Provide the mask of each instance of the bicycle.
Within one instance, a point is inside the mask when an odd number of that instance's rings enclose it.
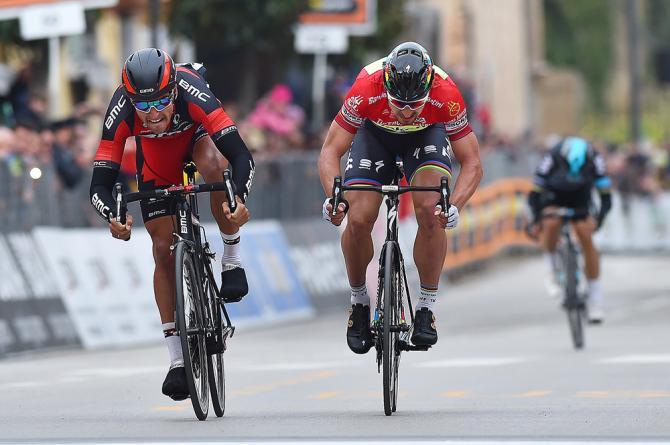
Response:
[[[557,281],[562,287],[564,293],[563,297],[562,306],[566,313],[570,330],[572,342],[575,349],[582,349],[584,345],[584,320],[586,316],[586,295],[580,291],[580,282],[582,278],[580,263],[580,251],[574,239],[570,226],[570,221],[588,216],[588,210],[562,207],[552,209],[548,209],[543,212],[543,218],[561,218],[561,235],[556,251],[558,258],[558,268],[555,272]]]
[[[376,351],[376,357],[378,372],[383,374],[383,394],[385,415],[389,416],[396,411],[399,363],[401,351],[427,351],[431,346],[419,346],[411,345],[409,339],[414,320],[414,314],[402,254],[398,240],[398,217],[399,195],[409,192],[440,192],[440,200],[438,204],[446,213],[450,194],[447,176],[441,177],[440,187],[418,186],[401,186],[397,184],[403,176],[399,165],[395,180],[391,185],[373,186],[343,186],[341,176],[335,177],[332,194],[333,216],[341,201],[348,210],[348,204],[341,194],[346,191],[360,191],[377,192],[386,197],[387,213],[386,238],[379,259],[377,301],[371,328]],[[410,313],[410,325],[406,323],[403,288]]]
[[[225,307],[225,299],[216,286],[211,263],[215,256],[207,241],[204,227],[200,224],[196,194],[205,192],[226,191],[230,209],[234,212],[236,205],[230,172],[226,169],[223,182],[204,184],[195,184],[196,165],[190,162],[183,168],[187,178],[186,184],[160,189],[123,194],[121,184],[115,184],[118,221],[125,225],[127,203],[145,199],[160,198],[173,200],[174,242],[170,248],[175,255],[176,303],[176,328],[181,340],[187,383],[194,412],[199,420],[206,420],[209,409],[209,396],[211,392],[212,406],[217,417],[222,417],[225,410],[225,378],[223,354],[227,347],[227,339],[233,336],[235,331]]]

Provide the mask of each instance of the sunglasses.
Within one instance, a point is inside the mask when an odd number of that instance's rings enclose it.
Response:
[[[132,103],[136,110],[145,113],[150,113],[151,108],[155,108],[158,113],[162,111],[173,102],[174,98],[174,93],[170,93],[170,94],[161,98],[151,101],[133,101]]]
[[[424,106],[429,100],[429,95],[421,99],[414,101],[407,102],[396,98],[387,93],[387,97],[390,104],[396,108],[403,110],[406,108],[408,108],[413,111],[417,110]]]

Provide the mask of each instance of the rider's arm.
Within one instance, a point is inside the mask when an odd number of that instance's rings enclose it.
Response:
[[[131,136],[131,128],[134,123],[134,114],[131,104],[118,88],[111,101],[103,122],[103,133],[93,163],[93,170],[90,188],[90,195],[91,203],[101,217],[109,223],[114,216],[115,202],[112,195],[112,190],[118,175],[126,138]]]
[[[532,213],[534,223],[538,222],[540,218],[540,214],[542,210],[542,196],[543,190],[541,187],[534,185],[531,191],[528,196],[528,204]]]
[[[236,187],[236,192],[243,202],[246,202],[251,186],[255,170],[255,165],[251,153],[240,136],[235,126],[231,126],[216,134],[212,138],[218,149],[221,153],[229,162],[232,167],[233,175],[233,181]]]
[[[544,205],[543,195],[545,192],[545,187],[547,183],[547,179],[554,167],[554,161],[552,153],[548,151],[543,157],[536,169],[533,179],[533,187],[528,197],[528,204],[533,214],[534,222],[539,222],[541,212]]]
[[[605,159],[600,153],[596,153],[594,160],[595,170],[595,184],[600,196],[600,209],[597,218],[597,227],[601,226],[612,205],[611,194],[611,180],[607,174],[607,171]]]
[[[451,196],[450,203],[460,210],[467,202],[474,193],[478,186],[483,175],[483,171],[481,163],[478,140],[472,131],[463,137],[451,142],[453,152],[461,167],[453,192]]]
[[[246,145],[240,136],[234,122],[224,110],[219,100],[214,96],[205,80],[188,69],[178,67],[178,83],[179,93],[186,101],[188,105],[188,112],[193,119],[203,125],[221,153],[230,163],[237,195],[245,202],[251,187],[255,166],[252,156]]]
[[[340,160],[349,148],[354,138],[354,133],[346,130],[335,121],[333,121],[327,134],[318,159],[318,166],[321,183],[326,195],[330,196],[332,189],[334,178],[340,174]]]

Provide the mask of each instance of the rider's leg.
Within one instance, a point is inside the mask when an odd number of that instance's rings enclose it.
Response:
[[[416,309],[424,307],[434,311],[437,290],[441,273],[443,269],[447,246],[447,238],[445,230],[441,227],[437,218],[434,214],[436,204],[439,198],[439,193],[415,192],[412,196],[418,227],[414,247],[414,259],[420,277],[421,291]],[[425,168],[417,171],[412,178],[411,185],[416,186],[436,186],[440,184],[440,178],[448,173],[444,170],[437,168]]]
[[[366,293],[362,292],[366,282],[366,275],[367,267],[374,255],[373,243],[371,233],[379,212],[382,197],[376,193],[356,191],[345,192],[345,198],[349,203],[349,210],[347,214],[347,224],[341,239],[341,243],[350,285],[352,289],[352,304],[357,303],[369,305],[369,298]],[[367,296],[367,304],[363,301]]]
[[[249,291],[245,273],[242,267],[239,250],[240,243],[239,226],[229,221],[225,216],[223,210],[223,204],[226,200],[226,192],[220,191],[210,193],[210,207],[218,226],[223,240],[224,248],[222,259],[222,292],[227,301],[231,302],[240,300]],[[207,183],[214,182],[221,182],[223,178],[223,171],[228,167],[228,163],[209,136],[203,136],[194,144],[193,157],[199,172]]]
[[[145,222],[146,228],[152,240],[152,251],[155,265],[154,276],[154,291],[162,323],[170,323],[174,322],[175,309],[175,273],[174,256],[169,247],[172,245],[174,228],[173,217],[169,216],[155,218]]]
[[[420,287],[411,341],[416,345],[434,345],[438,340],[434,313],[440,276],[443,269],[447,246],[447,239],[445,230],[443,229],[434,213],[436,204],[439,198],[439,193],[415,192],[412,196],[418,227],[414,245],[414,260],[417,267],[420,279]],[[414,186],[435,186],[440,184],[440,178],[448,173],[444,168],[430,167],[417,170],[409,182]]]
[[[145,221],[145,225],[152,240],[152,250],[155,264],[154,277],[154,291],[163,327],[164,335],[170,358],[170,369],[163,383],[162,392],[176,400],[181,400],[188,397],[188,391],[183,364],[183,357],[180,339],[175,328],[175,272],[174,255],[170,249],[173,239],[174,224],[172,216],[165,216]]]
[[[573,226],[578,239],[582,248],[585,266],[585,272],[588,282],[588,290],[589,318],[593,321],[601,321],[603,317],[603,299],[600,278],[600,263],[599,254],[593,241],[593,234],[595,223],[591,216],[585,220],[573,222]]]
[[[367,267],[374,255],[373,243],[371,233],[379,213],[382,197],[376,193],[361,191],[345,192],[344,197],[349,203],[346,226],[342,235],[341,244],[351,290],[351,301],[352,305],[348,321],[347,334],[347,344],[352,351],[360,354],[368,352],[373,345],[370,324],[370,298],[365,285]],[[374,185],[391,184],[396,170],[394,157],[380,141],[376,132],[365,125],[358,130],[352,143],[344,174],[344,185]]]
[[[557,218],[544,218],[542,222],[541,243],[540,243],[547,268],[549,273],[548,277],[545,281],[545,285],[548,293],[552,298],[560,298],[562,291],[557,278],[558,262],[559,260],[556,253],[556,247],[560,238],[561,220]]]
[[[373,345],[370,327],[370,298],[366,286],[366,275],[367,267],[372,259],[374,251],[371,233],[378,214],[381,201],[381,196],[375,193],[356,191],[345,193],[345,198],[349,203],[348,220],[341,241],[348,276],[351,288],[351,308],[348,321],[347,334],[347,344],[352,351],[359,354],[367,353]]]

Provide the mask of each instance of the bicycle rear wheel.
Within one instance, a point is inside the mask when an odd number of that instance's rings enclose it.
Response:
[[[206,420],[209,407],[209,396],[204,316],[203,299],[193,256],[186,242],[180,240],[177,244],[175,251],[176,293],[176,320],[180,336],[187,382],[194,411],[198,420]]]
[[[566,300],[565,308],[569,324],[572,342],[575,349],[582,349],[584,345],[584,335],[583,330],[584,310],[579,298],[577,278],[578,267],[576,253],[569,249],[564,252],[565,270],[565,284]]]
[[[208,294],[207,301],[212,330],[208,334],[208,355],[207,360],[208,368],[209,384],[212,400],[212,406],[217,417],[223,417],[225,410],[225,377],[223,351],[224,352],[222,316],[216,289],[213,287],[217,284],[210,280],[211,275],[207,275],[205,290]]]
[[[399,335],[398,327],[400,323],[398,306],[400,300],[401,276],[398,246],[395,242],[390,241],[386,243],[384,265],[385,265],[384,278],[383,315],[383,352],[382,357],[383,379],[384,413],[389,416],[396,411],[399,363],[398,339]]]

